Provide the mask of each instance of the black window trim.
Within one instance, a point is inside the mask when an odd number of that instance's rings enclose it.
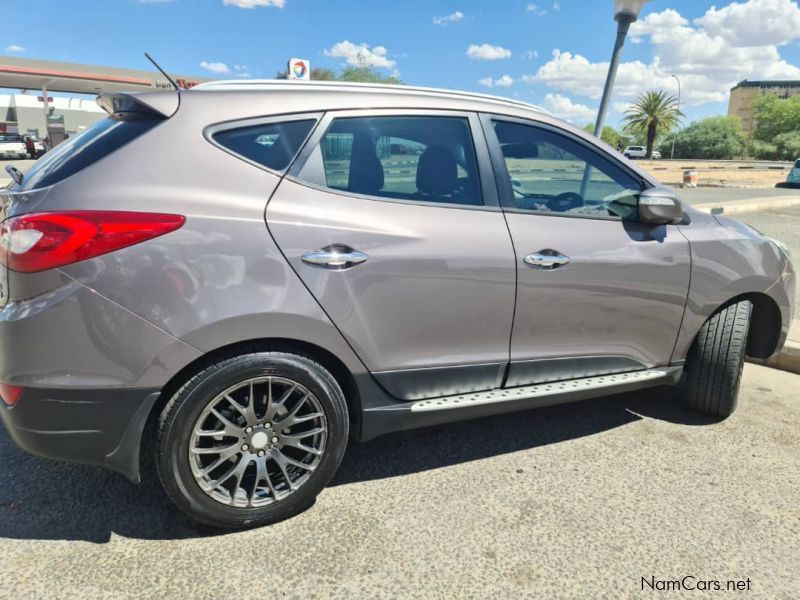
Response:
[[[492,162],[489,153],[489,149],[479,119],[478,113],[465,110],[397,108],[385,108],[381,109],[347,109],[327,111],[305,143],[286,174],[286,178],[300,185],[324,192],[374,201],[389,202],[416,206],[497,212],[501,210]],[[480,187],[483,198],[483,205],[473,205],[454,203],[418,201],[360,194],[319,185],[300,178],[299,174],[314,151],[319,145],[335,119],[348,118],[383,117],[420,117],[418,116],[460,118],[467,119],[476,157]]]
[[[233,120],[216,123],[205,127],[203,131],[203,137],[214,146],[227,153],[255,167],[281,177],[285,175],[290,170],[317,129],[325,114],[322,110],[317,112],[289,113],[259,117]],[[311,120],[315,121],[308,133],[288,164],[283,170],[277,170],[266,166],[228,148],[216,140],[213,136],[219,133],[242,128],[264,125],[287,123]]]
[[[479,116],[490,154],[500,203],[504,212],[537,216],[586,219],[623,222],[622,217],[612,216],[579,214],[550,211],[537,211],[517,208],[510,177],[492,121],[503,121],[543,129],[564,137],[584,147],[595,155],[601,160],[608,163],[622,171],[639,183],[640,192],[650,188],[652,184],[623,162],[605,153],[598,147],[569,131],[546,122],[495,113],[480,112]]]

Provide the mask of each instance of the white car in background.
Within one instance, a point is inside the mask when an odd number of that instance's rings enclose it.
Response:
[[[646,146],[627,146],[623,152],[624,156],[627,158],[646,158]],[[652,159],[661,159],[661,153],[655,150],[652,153]]]
[[[27,149],[20,135],[15,133],[0,133],[0,159],[24,159],[28,157]]]

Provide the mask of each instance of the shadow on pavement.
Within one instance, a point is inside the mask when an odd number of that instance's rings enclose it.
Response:
[[[183,539],[225,534],[221,531],[197,526],[175,509],[160,488],[151,468],[144,473],[145,483],[138,487],[119,475],[96,468],[56,463],[30,456],[16,448],[4,430],[0,434],[0,537],[23,539],[80,540],[98,543],[108,542],[112,534],[139,539]],[[346,485],[353,482],[376,480],[435,469],[592,435],[640,420],[642,416],[688,425],[707,425],[715,421],[667,401],[662,388],[570,404],[497,416],[389,435],[363,444],[351,444],[340,470],[331,485]]]

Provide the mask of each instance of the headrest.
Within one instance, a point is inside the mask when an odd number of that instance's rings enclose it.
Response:
[[[457,162],[452,152],[443,146],[431,146],[420,156],[417,169],[417,185],[418,191],[426,195],[439,196],[448,196],[453,194],[458,188]]]

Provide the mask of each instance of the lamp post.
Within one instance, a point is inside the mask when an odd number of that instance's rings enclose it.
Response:
[[[613,88],[622,48],[631,24],[637,20],[644,4],[647,0],[615,0],[615,19],[618,23],[616,40],[613,51],[595,127],[595,136],[599,138],[601,134]]]
[[[681,95],[681,85],[680,80],[677,75],[673,74],[671,77],[675,78],[677,82],[678,86],[678,105],[677,107],[680,111]],[[675,135],[676,135],[673,131],[672,142],[671,153],[670,160],[674,159],[674,155]]]

